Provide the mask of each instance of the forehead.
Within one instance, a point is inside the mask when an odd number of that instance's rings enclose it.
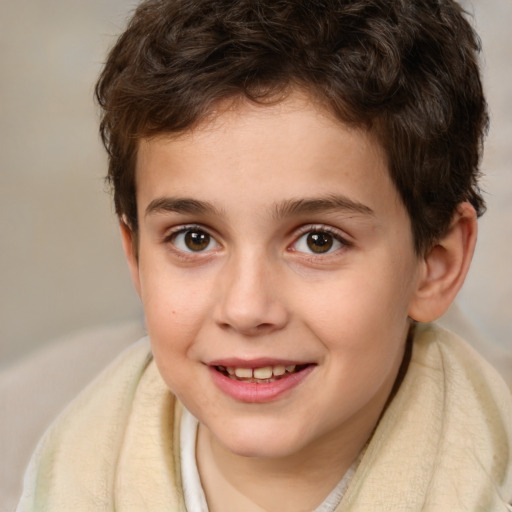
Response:
[[[245,206],[259,204],[264,208],[288,201],[327,196],[343,196],[355,203],[366,204],[372,210],[377,207],[388,208],[387,200],[395,204],[398,196],[389,177],[386,156],[376,137],[371,133],[342,123],[307,95],[296,93],[279,102],[269,105],[258,105],[244,101],[220,104],[208,119],[186,132],[143,139],[138,147],[136,179],[137,199],[140,217],[151,202],[166,197],[188,197],[212,203],[221,210],[228,202],[241,209]]]

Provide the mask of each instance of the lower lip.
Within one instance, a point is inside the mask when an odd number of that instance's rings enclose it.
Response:
[[[314,369],[314,365],[310,365],[301,371],[289,375],[273,382],[265,383],[259,383],[239,381],[228,377],[215,369],[214,367],[210,367],[212,378],[217,387],[224,393],[237,401],[249,403],[262,403],[274,401],[300,384]]]

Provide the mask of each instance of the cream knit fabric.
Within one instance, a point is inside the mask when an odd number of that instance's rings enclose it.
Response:
[[[494,512],[510,510],[506,502],[512,501],[512,397],[508,388],[494,370],[460,339],[448,332],[431,325],[417,328],[410,365],[401,387],[381,420],[337,511],[385,512],[476,511]],[[141,341],[127,351],[78,397],[48,431],[40,443],[26,474],[24,492],[17,511],[130,512],[181,512],[185,510],[180,474],[179,445],[180,405],[166,388],[151,357],[147,341]]]

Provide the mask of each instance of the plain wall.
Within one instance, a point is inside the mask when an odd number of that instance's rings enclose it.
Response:
[[[131,0],[2,0],[0,6],[0,367],[69,332],[101,324],[107,324],[143,317],[121,253],[117,226],[103,180],[107,160],[97,134],[98,113],[92,99],[93,86],[108,48],[124,25],[127,13],[135,4]],[[486,177],[483,181],[489,208],[480,224],[481,230],[473,267],[458,301],[463,310],[491,342],[512,351],[512,85],[512,2],[508,0],[476,0],[473,4],[465,3],[476,15],[476,25],[484,44],[483,67],[492,120],[483,167]]]

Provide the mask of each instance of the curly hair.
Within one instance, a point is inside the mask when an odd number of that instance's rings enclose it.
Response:
[[[342,122],[375,132],[386,153],[390,175],[410,216],[416,253],[423,254],[446,232],[458,203],[469,200],[480,216],[486,208],[478,184],[482,145],[488,123],[487,108],[483,94],[478,62],[480,42],[459,4],[451,0],[236,0],[145,0],[135,11],[126,29],[110,52],[95,91],[102,113],[100,132],[109,156],[108,179],[113,188],[116,213],[125,219],[134,232],[138,230],[135,182],[135,163],[139,139],[157,134],[181,132],[191,128],[207,116],[219,101],[237,97],[260,103],[277,101],[294,88],[302,88],[321,102]]]

